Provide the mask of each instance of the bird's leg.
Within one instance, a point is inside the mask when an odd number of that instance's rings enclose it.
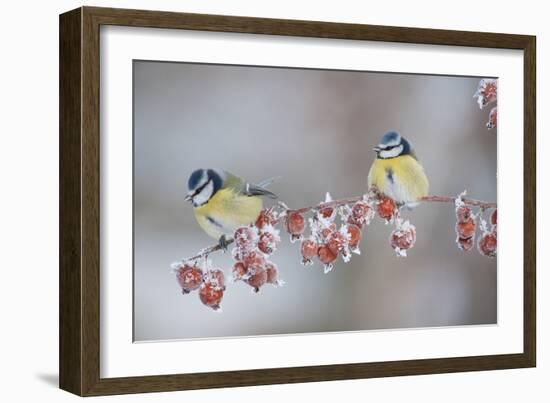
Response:
[[[226,238],[225,234],[219,238],[219,244],[220,248],[224,251],[227,251],[228,247],[228,246],[231,242]]]

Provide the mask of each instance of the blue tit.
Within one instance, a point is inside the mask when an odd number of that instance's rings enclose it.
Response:
[[[382,192],[393,199],[399,204],[411,207],[415,206],[417,201],[423,197],[428,195],[429,182],[422,166],[419,162],[413,150],[411,145],[406,139],[396,132],[390,131],[383,136],[379,145],[375,147],[376,157],[370,169],[368,177],[368,187],[376,186]]]
[[[268,180],[258,184],[252,184],[224,170],[212,169],[198,169],[191,174],[188,180],[188,193],[185,199],[191,202],[194,208],[195,216],[202,229],[210,236],[219,240],[221,246],[226,247],[226,236],[231,237],[236,229],[242,226],[248,225],[256,221],[263,207],[262,197],[277,198],[275,194],[265,188],[274,180]]]

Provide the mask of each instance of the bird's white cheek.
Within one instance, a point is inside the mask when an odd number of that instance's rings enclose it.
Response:
[[[193,199],[193,203],[195,207],[200,206],[208,202],[212,196],[214,188],[213,183],[214,182],[210,181],[199,194],[195,195]]]
[[[379,155],[383,158],[392,158],[396,157],[401,154],[402,150],[403,152],[403,147],[401,144],[399,147],[395,147],[389,150],[386,150],[380,151]]]

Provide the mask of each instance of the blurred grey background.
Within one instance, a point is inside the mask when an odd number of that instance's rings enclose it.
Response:
[[[485,128],[489,110],[480,110],[473,97],[479,78],[234,66],[134,61],[134,341],[275,334],[483,324],[497,323],[497,284],[496,261],[479,255],[477,249],[465,254],[455,245],[454,208],[448,204],[424,203],[406,215],[417,228],[417,242],[407,258],[397,258],[387,242],[391,229],[378,219],[367,229],[361,244],[362,254],[346,264],[339,259],[333,271],[325,275],[320,265],[301,267],[299,245],[289,243],[287,234],[273,258],[287,284],[283,287],[266,286],[256,295],[243,283],[228,284],[220,314],[202,305],[196,292],[183,297],[169,263],[191,255],[214,242],[197,226],[191,206],[184,201],[187,177],[195,168],[220,167],[253,181],[282,176],[271,188],[292,208],[320,202],[328,190],[335,198],[365,193],[368,170],[375,155],[372,149],[388,129],[397,130],[412,142],[430,180],[430,194],[454,196],[466,188],[471,196],[496,202],[497,134]],[[229,256],[218,253],[211,257],[229,275],[232,262]]]

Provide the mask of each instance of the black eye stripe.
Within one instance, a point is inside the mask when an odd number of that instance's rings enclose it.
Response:
[[[381,149],[384,151],[388,151],[393,149],[401,145],[398,144],[396,145],[390,146],[386,146],[383,148]]]
[[[206,183],[197,189],[196,190],[193,194],[193,197],[199,194],[211,181],[211,179],[209,179]]]

